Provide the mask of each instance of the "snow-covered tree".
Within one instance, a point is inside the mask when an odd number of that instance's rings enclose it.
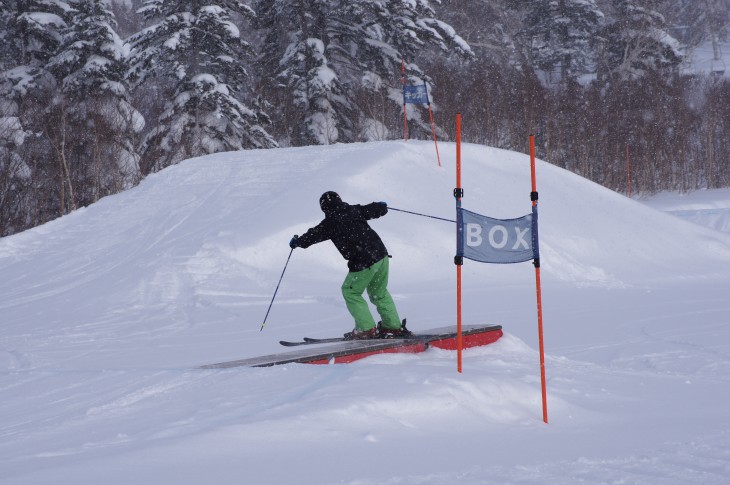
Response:
[[[189,157],[216,152],[249,148],[266,148],[277,145],[263,126],[269,120],[254,101],[250,106],[245,104],[247,79],[246,60],[252,50],[231,18],[234,13],[250,19],[254,14],[252,10],[239,0],[210,0],[206,2],[195,0],[147,0],[139,11],[152,25],[131,37],[132,55],[131,79],[138,85],[154,75],[169,79],[174,85],[174,92],[155,128],[147,136],[143,144],[144,155],[155,170]]]
[[[15,37],[18,33],[15,29],[19,12],[10,7],[18,7],[3,1],[0,11],[0,45],[4,45],[0,52],[0,238],[8,233],[3,223],[10,219],[7,208],[10,204],[19,177],[28,176],[28,168],[17,153],[17,147],[23,144],[26,134],[18,117],[18,110],[17,95],[13,91],[12,80],[6,75],[7,71],[16,67],[22,61]]]
[[[26,112],[21,113],[21,104],[25,104],[27,112],[34,111],[27,106],[35,104],[39,108],[38,100],[45,98],[39,92],[55,88],[53,78],[47,70],[47,62],[56,53],[62,38],[62,32],[74,12],[67,2],[60,0],[2,0],[0,12],[0,102],[0,144],[3,148],[5,162],[2,166],[3,171],[9,171],[11,166],[19,169],[12,174],[22,174],[26,179],[31,175],[28,165],[20,159],[17,151],[26,138],[28,128],[32,130],[39,128],[36,123],[41,117],[35,119]]]
[[[333,70],[325,34],[328,27],[327,13],[328,9],[326,0],[283,0],[285,1],[257,2],[257,27],[265,30],[266,34],[259,60],[262,82],[269,86],[263,90],[277,101],[281,111],[288,112],[286,124],[290,126],[287,143],[297,145],[326,144],[353,139],[352,105],[345,93],[345,88],[339,75]]]
[[[604,45],[598,72],[599,76],[617,77],[623,80],[639,78],[648,72],[676,67],[682,60],[679,42],[668,33],[665,18],[657,9],[664,0],[611,0],[612,9],[611,20],[602,33]]]
[[[10,107],[0,100],[0,238],[23,228],[22,206],[23,188],[27,183],[31,173],[30,169],[18,153],[17,148],[23,144],[26,135],[17,116],[12,116],[14,107]]]
[[[725,67],[721,50],[721,41],[726,40],[730,23],[730,0],[676,0],[675,8],[669,12],[668,20],[672,23],[679,35],[679,39],[688,50],[707,42],[711,44],[713,49],[713,70],[719,73],[724,72]]]
[[[345,90],[335,72],[329,67],[323,42],[315,38],[308,38],[303,41],[292,43],[285,53],[281,63],[288,67],[280,73],[280,78],[286,79],[293,95],[294,106],[301,109],[302,116],[299,122],[306,130],[300,134],[302,144],[329,144],[338,140],[352,138],[352,124],[349,115],[353,109],[344,96]]]
[[[64,204],[58,202],[58,188],[66,185],[66,179],[59,175],[58,167],[53,162],[52,149],[42,135],[44,125],[47,121],[47,110],[50,97],[56,86],[54,79],[47,68],[48,60],[55,55],[62,39],[62,33],[72,18],[73,8],[64,0],[3,0],[0,12],[0,117],[0,172],[4,193],[0,215],[3,234],[25,228],[29,221],[43,222],[57,215],[59,210]]]
[[[435,17],[435,12],[427,0],[259,0],[253,3],[258,15],[257,27],[267,30],[259,66],[261,82],[270,98],[281,101],[282,109],[301,114],[288,120],[298,127],[286,134],[292,144],[326,143],[355,141],[361,137],[355,126],[372,126],[373,118],[358,102],[358,94],[374,92],[391,100],[393,113],[402,99],[399,85],[402,58],[407,61],[408,75],[421,84],[424,74],[412,60],[425,49],[434,47],[442,52],[470,56],[471,50],[449,25]],[[279,113],[282,117],[287,118],[287,113]]]
[[[12,83],[12,89],[15,95],[24,96],[28,91],[39,87],[39,83],[51,82],[44,65],[55,54],[62,39],[62,32],[72,14],[72,9],[67,2],[60,0],[3,0],[0,18],[2,49],[0,49],[0,67],[2,67],[2,78]]]
[[[60,89],[55,96],[53,114],[60,120],[52,129],[52,139],[58,156],[78,186],[77,197],[81,204],[93,202],[103,196],[131,186],[139,179],[138,156],[135,152],[134,141],[144,124],[142,117],[130,103],[127,86],[127,50],[115,30],[116,23],[104,0],[72,0],[75,13],[73,20],[65,30],[58,52],[48,63],[48,69],[55,75]]]
[[[592,71],[594,60],[592,41],[600,27],[604,15],[593,0],[525,0],[511,3],[526,13],[523,27],[519,35],[527,39],[529,56],[533,67],[547,73],[558,71],[562,82]]]
[[[517,8],[521,0],[450,0],[434,4],[438,15],[454,27],[470,46],[477,59],[509,65],[521,61],[522,54],[517,48],[514,34],[519,31],[524,23],[522,18],[525,13]]]

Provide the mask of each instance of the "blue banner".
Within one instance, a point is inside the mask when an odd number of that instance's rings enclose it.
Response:
[[[404,103],[409,104],[430,104],[426,84],[424,83],[423,85],[413,86],[403,86],[403,91]]]
[[[459,208],[457,212],[457,255],[479,262],[505,264],[522,262],[534,259],[539,260],[539,252],[537,240],[537,212],[535,207],[532,213],[517,219],[501,220],[488,217]]]

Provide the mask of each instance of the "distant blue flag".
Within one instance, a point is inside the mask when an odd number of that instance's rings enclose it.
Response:
[[[409,104],[430,104],[428,94],[426,83],[422,85],[412,86],[403,86],[403,91],[404,103]]]
[[[539,258],[539,253],[537,241],[537,210],[533,208],[533,213],[517,219],[504,220],[496,219],[481,215],[459,208],[457,212],[457,255],[476,261],[488,263],[517,263]]]

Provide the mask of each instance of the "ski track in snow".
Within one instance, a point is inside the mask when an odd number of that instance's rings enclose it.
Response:
[[[455,373],[454,352],[432,349],[421,355],[378,355],[350,365],[322,366],[288,365],[261,369],[199,370],[198,365],[283,351],[277,340],[338,335],[351,325],[338,292],[345,265],[328,243],[295,252],[264,332],[258,330],[287,255],[289,238],[319,221],[318,196],[326,190],[338,190],[348,202],[384,200],[394,207],[450,218],[453,213],[453,160],[436,167],[431,143],[409,141],[230,153],[190,160],[147,178],[140,186],[38,228],[0,240],[0,394],[0,473],[3,484],[68,483],[126,483],[471,484],[617,483],[724,484],[730,474],[730,429],[726,401],[730,371],[730,294],[728,218],[730,190],[705,191],[680,197],[665,194],[634,202],[550,165],[538,164],[549,424],[542,423],[532,266],[464,264],[464,323],[501,323],[506,335],[494,345],[465,351],[464,374]],[[391,287],[402,314],[416,330],[442,326],[454,320],[453,225],[393,212],[372,222],[393,254]],[[529,169],[525,155],[467,144],[464,148],[465,209],[509,219],[529,212]],[[441,144],[445,155],[454,145]]]

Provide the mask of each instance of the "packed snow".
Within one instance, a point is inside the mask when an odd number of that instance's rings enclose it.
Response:
[[[387,202],[390,207],[454,219],[454,144],[440,143],[442,167],[437,164],[433,143],[408,141],[233,152],[188,160],[146,178],[139,186],[37,228],[0,240],[0,474],[3,484],[194,484],[209,483],[374,485],[379,484],[725,484],[730,474],[730,247],[727,210],[711,219],[686,216],[730,207],[730,190],[632,200],[544,162],[537,165],[549,425],[542,422],[534,270],[531,264],[492,265],[464,262],[464,324],[502,324],[506,334],[497,343],[464,351],[464,373],[457,373],[455,352],[432,348],[424,353],[373,356],[349,365],[291,364],[266,368],[200,369],[201,365],[287,351],[278,340],[339,335],[353,328],[339,291],[347,266],[329,242],[293,252],[264,330],[259,330],[290,251],[288,241],[322,219],[317,200],[322,192],[335,189],[349,203]],[[410,328],[422,331],[455,323],[454,223],[392,211],[372,223],[392,253],[390,288]],[[530,213],[530,169],[527,155],[468,144],[463,147],[463,207],[494,218],[514,218]]]

